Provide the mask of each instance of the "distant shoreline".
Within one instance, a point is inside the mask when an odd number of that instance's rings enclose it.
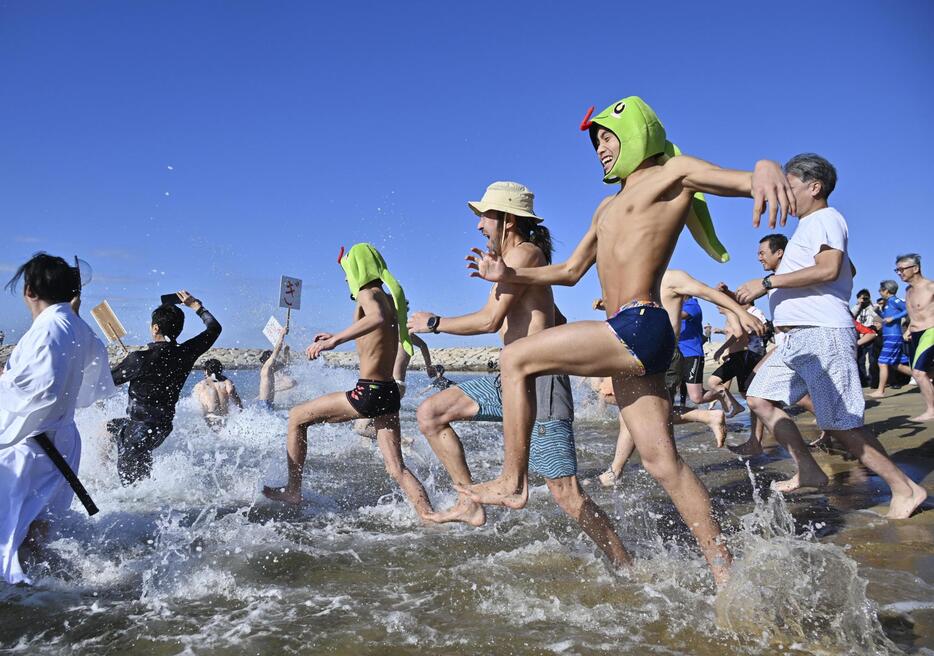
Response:
[[[500,348],[496,347],[456,347],[431,349],[433,363],[444,365],[446,370],[454,372],[482,372],[498,370]],[[196,362],[195,368],[199,368],[204,360],[214,358],[220,361],[226,370],[244,370],[257,369],[261,366],[260,357],[264,349],[254,348],[212,348]],[[327,366],[339,368],[354,368],[358,366],[356,351],[325,352],[324,359]],[[124,351],[117,346],[112,345],[107,348],[111,365],[118,363],[124,356]],[[4,365],[11,354],[15,345],[5,345],[0,348],[0,366]],[[410,365],[412,369],[425,369],[420,352],[416,350]],[[135,346],[129,347],[130,351],[139,350],[144,347]],[[293,357],[304,358],[303,354],[296,353]]]

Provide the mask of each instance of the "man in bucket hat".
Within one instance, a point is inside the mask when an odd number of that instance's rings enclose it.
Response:
[[[537,413],[532,441],[531,466],[544,476],[549,489],[560,507],[577,522],[617,566],[627,565],[630,559],[608,517],[584,492],[578,483],[573,428],[573,402],[568,375],[540,376],[528,394],[535,394]],[[498,283],[493,285],[485,305],[479,311],[456,317],[443,317],[427,312],[415,312],[408,323],[411,331],[471,335],[499,332],[505,345],[565,321],[556,307],[550,287]],[[487,240],[488,249],[498,253],[513,267],[537,267],[551,263],[552,249],[550,233],[533,210],[534,195],[526,186],[513,182],[495,182],[488,187],[481,201],[467,203],[479,219],[477,228]],[[502,421],[501,389],[498,376],[472,379],[431,396],[420,405],[417,412],[419,426],[456,485],[469,485],[472,481],[461,441],[450,423],[457,421]],[[486,519],[483,507],[461,493],[454,506],[446,511],[430,513],[426,519],[437,522],[461,522],[476,526],[484,524]]]

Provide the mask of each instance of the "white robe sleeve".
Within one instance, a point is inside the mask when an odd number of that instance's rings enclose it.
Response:
[[[76,406],[81,408],[89,406],[97,400],[112,396],[117,391],[111,374],[107,350],[96,336],[92,336],[89,346],[81,386],[78,393]]]

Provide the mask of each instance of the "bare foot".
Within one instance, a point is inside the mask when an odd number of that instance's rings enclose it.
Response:
[[[737,402],[731,402],[731,409],[725,418],[731,418],[746,410],[744,406]]]
[[[425,519],[430,522],[437,523],[460,522],[476,527],[481,526],[486,522],[485,512],[483,506],[460,494],[458,500],[455,505],[446,511],[432,512],[425,515]]]
[[[784,493],[795,491],[801,488],[809,487],[820,488],[826,486],[829,480],[827,476],[821,470],[817,470],[806,475],[800,473],[785,481],[773,481],[771,485],[772,489],[779,492]]]
[[[743,457],[754,457],[762,455],[763,451],[759,442],[754,437],[750,437],[747,441],[739,445],[726,447],[732,452]]]
[[[871,398],[884,398],[885,395],[884,392],[876,391],[874,392],[867,395]]]
[[[934,412],[926,412],[918,416],[910,419],[909,421],[914,422],[925,422],[934,420]]]
[[[618,474],[610,468],[598,476],[598,479],[601,485],[608,488],[615,486],[620,477],[621,473]]]
[[[889,510],[886,517],[890,519],[906,519],[927,499],[928,495],[926,489],[909,480],[909,484],[912,492],[910,496],[897,496],[893,495]]]
[[[724,447],[727,433],[726,422],[726,415],[721,411],[712,411],[714,414],[712,420],[708,422],[708,426],[712,431],[716,439],[716,444],[718,448]]]
[[[514,509],[523,509],[528,501],[528,489],[526,480],[516,485],[500,478],[491,481],[467,486],[454,485],[457,491],[468,496],[475,502],[486,505],[499,505]]]
[[[264,486],[262,493],[263,495],[272,500],[286,503],[292,505],[299,505],[302,501],[301,492],[290,492],[284,487],[276,487]]]

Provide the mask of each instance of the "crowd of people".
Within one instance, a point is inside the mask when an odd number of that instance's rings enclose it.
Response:
[[[908,286],[907,301],[899,300],[895,281],[882,281],[879,304],[860,291],[855,308],[849,306],[855,268],[848,255],[848,223],[827,201],[837,183],[835,167],[817,154],[797,155],[783,166],[763,159],[750,171],[728,170],[677,152],[649,105],[632,96],[583,121],[607,182],[621,188],[602,202],[567,261],[554,263],[551,233],[534,209],[534,194],[518,182],[495,182],[470,206],[487,246],[468,255],[470,275],[493,283],[485,305],[460,317],[410,310],[403,289],[374,245],[359,243],[337,257],[355,304],[351,322],[341,332],[316,334],[305,354],[312,360],[343,344],[355,342],[360,370],[356,386],[295,405],[288,412],[285,485],[266,485],[261,492],[272,501],[301,504],[310,426],[355,421],[358,430],[373,431],[387,471],[424,522],[483,525],[488,504],[518,509],[527,505],[529,467],[541,474],[555,500],[617,567],[632,560],[613,522],[578,482],[571,375],[593,378],[602,396],[618,405],[619,433],[615,459],[600,481],[613,485],[633,452],[672,500],[719,584],[728,578],[732,560],[703,482],[679,455],[671,425],[694,421],[709,425],[718,446],[726,446],[726,418],[745,409],[732,391],[732,380],[754,416],[748,442],[733,448],[742,455],[758,454],[766,430],[785,448],[795,464],[795,475],[773,486],[783,493],[828,482],[787,410],[800,403],[816,415],[818,426],[885,481],[892,492],[888,518],[906,519],[927,499],[927,491],[898,468],[864,421],[867,357],[879,367],[878,394],[883,393],[895,371],[911,374],[927,406],[915,421],[934,420],[934,398],[930,378],[934,348],[934,286],[922,275],[919,255],[898,256],[895,271]],[[0,496],[8,500],[0,525],[0,575],[10,583],[29,581],[20,558],[40,546],[50,518],[70,505],[81,448],[73,413],[128,383],[128,414],[107,424],[117,450],[119,479],[127,486],[151,474],[153,452],[172,434],[176,403],[194,364],[216,341],[222,326],[197,298],[182,290],[176,304],[161,305],[151,313],[151,342],[110,369],[105,348],[80,316],[81,273],[62,259],[39,253],[20,268],[9,287],[19,286],[34,323],[19,341],[0,379]],[[503,342],[499,376],[481,376],[441,389],[418,405],[417,422],[459,495],[451,508],[436,511],[424,486],[406,464],[401,447],[399,413],[407,358],[423,343],[416,333],[444,333],[463,336],[498,333]],[[759,242],[758,257],[766,273],[733,289],[707,286],[683,271],[666,268],[684,226],[711,256],[726,261],[702,194],[752,198],[755,227],[767,211],[770,228],[791,215],[800,219],[790,239],[772,233]],[[502,473],[495,481],[475,482],[454,424],[464,421],[502,422],[504,442]],[[576,284],[596,264],[606,319],[569,322],[555,304],[551,286]],[[241,397],[216,360],[208,360],[195,392],[209,425],[215,426]],[[697,297],[716,304],[728,322],[722,364],[704,380],[704,329]],[[264,356],[257,404],[273,409],[286,328],[274,348]],[[192,339],[179,343],[186,317],[179,304],[195,312],[205,329]],[[768,294],[771,322],[753,303]],[[40,457],[49,443],[60,458]]]

